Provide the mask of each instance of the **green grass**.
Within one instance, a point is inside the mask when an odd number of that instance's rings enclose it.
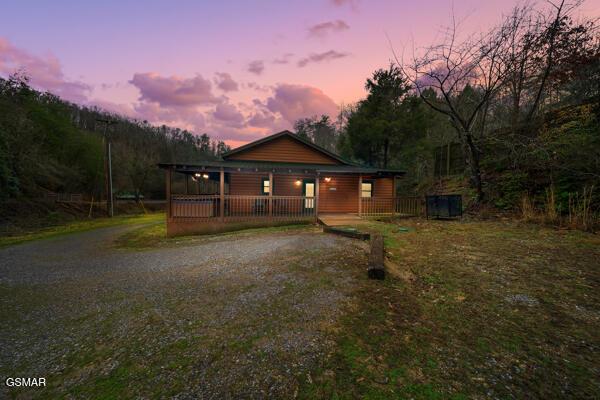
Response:
[[[359,283],[348,290],[348,307],[335,324],[324,329],[333,344],[318,367],[300,377],[299,399],[443,399],[494,398],[600,398],[599,361],[600,332],[598,327],[600,236],[573,231],[563,231],[511,222],[479,222],[404,220],[383,222],[373,221],[362,228],[383,234],[391,266],[385,281],[367,280],[363,262],[351,260],[344,267]],[[244,315],[245,324],[232,321],[203,337],[194,334],[204,322],[216,320],[224,301],[252,291],[256,282],[231,289],[227,280],[218,280],[183,300],[160,302],[169,312],[155,313],[156,305],[142,297],[130,297],[116,313],[93,328],[106,342],[91,338],[86,351],[66,364],[71,366],[52,387],[52,393],[65,393],[63,385],[82,371],[93,370],[93,374],[68,391],[71,396],[91,398],[129,398],[141,393],[154,397],[171,397],[185,388],[185,379],[168,379],[168,370],[178,377],[195,376],[199,363],[196,349],[210,348],[220,368],[231,366],[238,355],[252,352],[260,341],[271,337],[278,324],[287,324],[285,331],[306,329],[307,320],[297,320],[289,307],[298,301],[285,302],[342,284],[338,277],[324,275],[323,270],[299,261],[321,258],[322,267],[339,262],[340,254],[330,259],[309,250],[291,254],[274,261],[302,279],[302,284],[283,281],[278,297]],[[149,225],[127,232],[116,242],[121,247],[134,250],[149,247],[164,246],[316,228],[303,225],[252,229],[216,235],[167,238],[162,217],[148,217]],[[38,287],[29,290],[14,288],[5,290],[4,298],[22,298],[19,310],[23,313],[57,295],[55,287],[44,290]],[[189,335],[173,337],[149,357],[138,351],[146,345],[148,331],[156,338],[168,337],[173,320],[188,320],[192,323],[184,326]],[[134,321],[132,336],[109,339],[124,321]],[[100,372],[109,357],[119,357],[120,364],[105,374]],[[84,314],[70,323],[87,326],[94,314]],[[519,294],[535,300],[531,305],[507,300]],[[105,301],[123,301],[122,294],[107,293]],[[13,325],[21,316],[4,313],[2,318]],[[59,290],[61,298],[76,287]],[[222,298],[212,294],[233,291]],[[264,355],[257,353],[256,368]],[[133,217],[125,223],[141,222]],[[240,390],[247,383],[240,379]]]
[[[165,220],[165,213],[149,213],[151,214],[118,216],[111,218],[98,218],[81,220],[64,224],[27,231],[12,235],[0,236],[0,247],[4,247],[34,240],[44,239],[72,233],[86,231],[99,228],[121,225],[134,224],[158,223]]]
[[[317,229],[312,225],[300,224],[248,229],[217,234],[201,235],[194,235],[171,237],[166,237],[166,224],[155,224],[144,226],[139,228],[125,233],[115,241],[116,247],[124,249],[135,250],[140,250],[161,247],[166,247],[203,242],[209,240],[217,240],[235,237],[239,237],[250,236],[260,234],[306,231]]]
[[[384,282],[367,281],[355,294],[355,304],[342,319],[334,339],[337,344],[316,375],[302,383],[301,398],[380,399],[552,398],[600,398],[599,370],[600,353],[584,350],[600,347],[600,333],[596,327],[600,295],[595,288],[600,279],[597,261],[600,257],[600,240],[599,236],[573,231],[560,231],[533,225],[492,222],[429,221],[414,219],[385,222],[372,221],[365,229],[383,234],[389,260],[393,263]],[[517,293],[536,300],[532,305],[506,300]]]

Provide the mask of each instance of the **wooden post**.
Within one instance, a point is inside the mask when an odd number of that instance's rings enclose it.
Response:
[[[368,277],[372,279],[377,279],[381,280],[385,278],[384,255],[385,254],[384,249],[383,237],[379,234],[375,234],[375,235],[371,237],[369,261],[368,264]]]
[[[362,210],[362,174],[359,175],[358,188],[358,216],[361,216]]]
[[[165,189],[166,197],[166,209],[167,219],[170,219],[172,214],[171,205],[171,169],[170,167],[166,169],[166,191]]]
[[[315,180],[315,219],[318,219],[318,215],[319,197],[319,182],[320,178],[319,174],[317,174]]]
[[[272,218],[273,212],[273,198],[272,200],[273,194],[273,173],[269,171],[269,193],[268,206],[269,218]]]
[[[219,189],[220,198],[219,209],[220,209],[219,213],[221,222],[224,222],[224,199],[225,201],[224,192],[224,187],[225,189],[224,182],[224,169],[222,166],[220,169],[220,191]]]

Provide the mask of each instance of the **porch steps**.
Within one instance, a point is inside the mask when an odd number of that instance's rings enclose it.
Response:
[[[331,227],[340,226],[352,226],[363,225],[369,223],[364,219],[360,218],[357,214],[343,214],[321,214],[317,217],[320,224]]]

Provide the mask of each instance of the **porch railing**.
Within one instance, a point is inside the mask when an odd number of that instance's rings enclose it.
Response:
[[[171,195],[171,216],[174,217],[199,218],[211,218],[219,216],[219,205],[220,199],[219,195]]]
[[[171,195],[171,218],[180,218],[217,219],[222,217],[224,221],[230,222],[237,221],[244,221],[256,219],[289,220],[303,220],[316,217],[316,201],[314,197],[292,196],[262,196],[228,195],[223,196],[223,216],[221,216],[221,199],[219,195]]]
[[[395,215],[420,216],[425,214],[425,205],[423,197],[366,197],[361,199],[361,208],[360,212],[361,216],[378,216]]]
[[[171,195],[171,218],[190,218],[212,220],[222,219],[227,222],[252,220],[256,219],[289,220],[304,220],[316,217],[316,201],[315,197],[293,196],[262,196],[228,195],[223,196],[223,216],[221,216],[221,199],[219,195]],[[425,214],[424,197],[372,197],[361,199],[360,216],[375,216],[396,215],[419,216]]]

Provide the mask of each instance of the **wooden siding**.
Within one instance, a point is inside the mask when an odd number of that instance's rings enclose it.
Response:
[[[234,195],[262,195],[261,186],[262,182],[262,178],[268,178],[268,173],[264,174],[258,174],[238,173],[240,174],[231,173],[229,177],[229,183],[230,181],[229,190],[229,194]]]
[[[266,142],[227,157],[228,160],[241,160],[264,161],[280,162],[301,163],[318,164],[337,165],[341,164],[339,161],[311,147],[286,136],[285,136]]]
[[[262,186],[262,178],[268,178],[268,174],[256,174],[238,173],[240,174],[231,173],[229,176],[230,187],[229,185],[229,195],[248,195],[257,196],[262,195],[261,184]],[[251,202],[240,202],[233,205],[227,204],[228,208],[232,207],[236,208],[231,212],[250,213],[255,212],[257,208],[261,208],[263,206],[258,202],[255,201]]]
[[[394,182],[393,178],[379,178],[374,180],[373,197],[394,197],[394,187],[393,189]]]
[[[283,196],[302,196],[303,188],[302,184],[298,185],[295,181],[306,179],[315,179],[315,176],[295,175],[274,175],[274,190],[273,194]]]
[[[258,196],[262,195],[262,178],[268,178],[268,174],[231,173],[229,178],[230,180],[230,187],[229,194],[234,195],[247,195]],[[315,177],[308,175],[293,175],[273,175],[273,196],[302,196],[303,189],[302,184],[297,185],[296,180],[310,179]],[[235,210],[230,211],[243,212],[252,212],[252,209],[262,205],[251,202],[245,203],[241,202],[235,205]],[[300,206],[300,202],[296,202],[292,205],[274,204],[275,209],[282,211],[280,207],[291,207],[290,211],[296,212]],[[279,203],[284,203],[280,200]]]
[[[319,184],[319,212],[322,213],[358,213],[358,181],[359,177],[356,175],[331,175],[331,181],[326,183],[323,176]]]
[[[331,175],[331,181],[326,183],[322,175],[319,184],[319,213],[358,213],[358,175]],[[231,173],[229,177],[229,195],[246,195],[257,196],[261,195],[262,178],[268,178],[268,174]],[[312,179],[316,177],[309,175],[273,175],[273,196],[302,196],[302,185],[296,185],[297,180]],[[380,198],[390,198],[390,209],[393,195],[393,178],[374,178],[373,196]],[[237,205],[236,211],[251,212],[254,205],[249,203],[245,205]],[[363,176],[364,181],[372,178],[368,176]],[[245,210],[238,210],[241,206]]]
[[[230,187],[229,194],[234,195],[262,195],[262,178],[268,178],[268,173],[260,174],[238,173],[231,173],[229,178],[230,180]],[[297,185],[296,180],[313,179],[316,177],[309,175],[277,175],[273,174],[273,195],[278,196],[302,196],[302,185]]]

